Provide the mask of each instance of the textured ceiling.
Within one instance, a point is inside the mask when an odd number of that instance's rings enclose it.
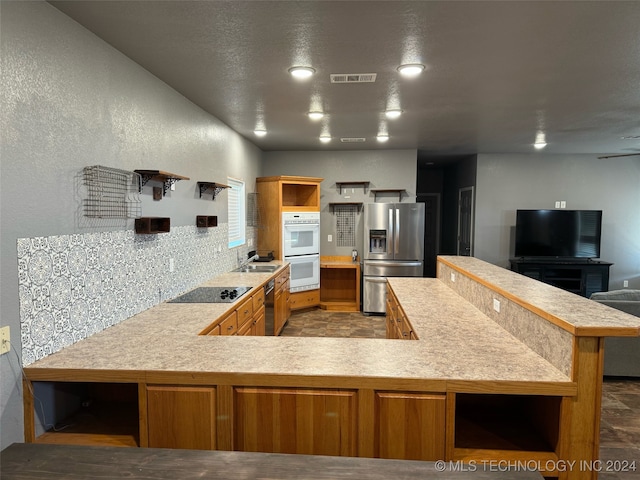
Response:
[[[459,155],[471,153],[532,153],[537,130],[545,132],[548,145],[544,153],[582,153],[603,154],[640,152],[640,139],[621,139],[626,136],[640,136],[640,2],[598,1],[483,2],[479,1],[51,1],[49,2],[264,150],[384,149],[415,148],[428,155]],[[330,84],[331,73],[377,73],[376,83]],[[401,78],[395,68],[404,63],[423,63],[428,68],[416,79]],[[286,72],[293,65],[310,65],[317,71],[307,82],[296,81]],[[401,108],[405,113],[397,120],[387,120],[382,113],[386,108]],[[316,123],[305,116],[310,109],[321,109],[328,115]],[[338,137],[365,137],[365,143],[343,144]],[[377,143],[374,136],[384,130],[391,136],[386,144]],[[334,137],[330,144],[320,144],[317,137],[324,132]],[[269,135],[257,139],[252,130],[264,125]]]

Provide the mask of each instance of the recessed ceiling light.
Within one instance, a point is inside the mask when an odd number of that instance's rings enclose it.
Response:
[[[425,70],[425,66],[421,64],[406,64],[398,67],[397,69],[400,74],[406,77],[414,77],[419,75]]]
[[[324,117],[324,113],[319,111],[312,111],[308,112],[308,117],[313,120],[318,120]]]
[[[383,143],[388,141],[389,139],[389,135],[387,134],[379,134],[377,137],[377,141]]]
[[[545,135],[543,132],[538,132],[534,143],[534,148],[539,149],[545,148],[547,145]]]
[[[267,133],[267,131],[262,129],[256,129],[255,131],[254,129],[254,134],[259,137],[262,137],[266,135]]]
[[[331,141],[331,136],[325,135],[321,135],[319,138],[320,142],[325,143],[327,143]]]
[[[392,109],[385,111],[386,118],[393,119],[397,118],[402,115],[402,110],[398,109]]]
[[[291,67],[288,71],[294,77],[298,79],[305,79],[311,77],[315,73],[315,69],[310,67],[300,66]]]

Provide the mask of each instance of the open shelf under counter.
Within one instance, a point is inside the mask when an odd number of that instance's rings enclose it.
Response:
[[[335,311],[360,311],[360,266],[359,262],[353,262],[350,256],[321,256],[320,263],[320,306],[322,309]]]
[[[76,408],[60,422],[34,439],[34,443],[51,444],[140,447],[138,384],[42,382],[53,389],[57,398],[66,400],[65,405],[78,404]]]

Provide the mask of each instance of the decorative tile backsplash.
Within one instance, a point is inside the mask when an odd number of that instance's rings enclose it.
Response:
[[[131,230],[17,239],[22,352],[22,359],[25,366],[192,288],[217,275],[236,268],[239,254],[246,260],[249,248],[245,246],[228,250],[228,224],[222,224],[216,228],[201,229],[194,226],[173,227],[169,233],[153,235],[137,235]],[[247,238],[255,241],[255,230],[247,227]],[[174,258],[175,271],[169,272],[169,258]]]

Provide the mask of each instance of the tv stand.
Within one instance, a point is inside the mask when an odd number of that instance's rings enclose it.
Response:
[[[529,277],[585,297],[589,298],[592,293],[608,291],[609,277],[609,269],[612,263],[587,259],[521,258],[510,258],[511,270]]]

